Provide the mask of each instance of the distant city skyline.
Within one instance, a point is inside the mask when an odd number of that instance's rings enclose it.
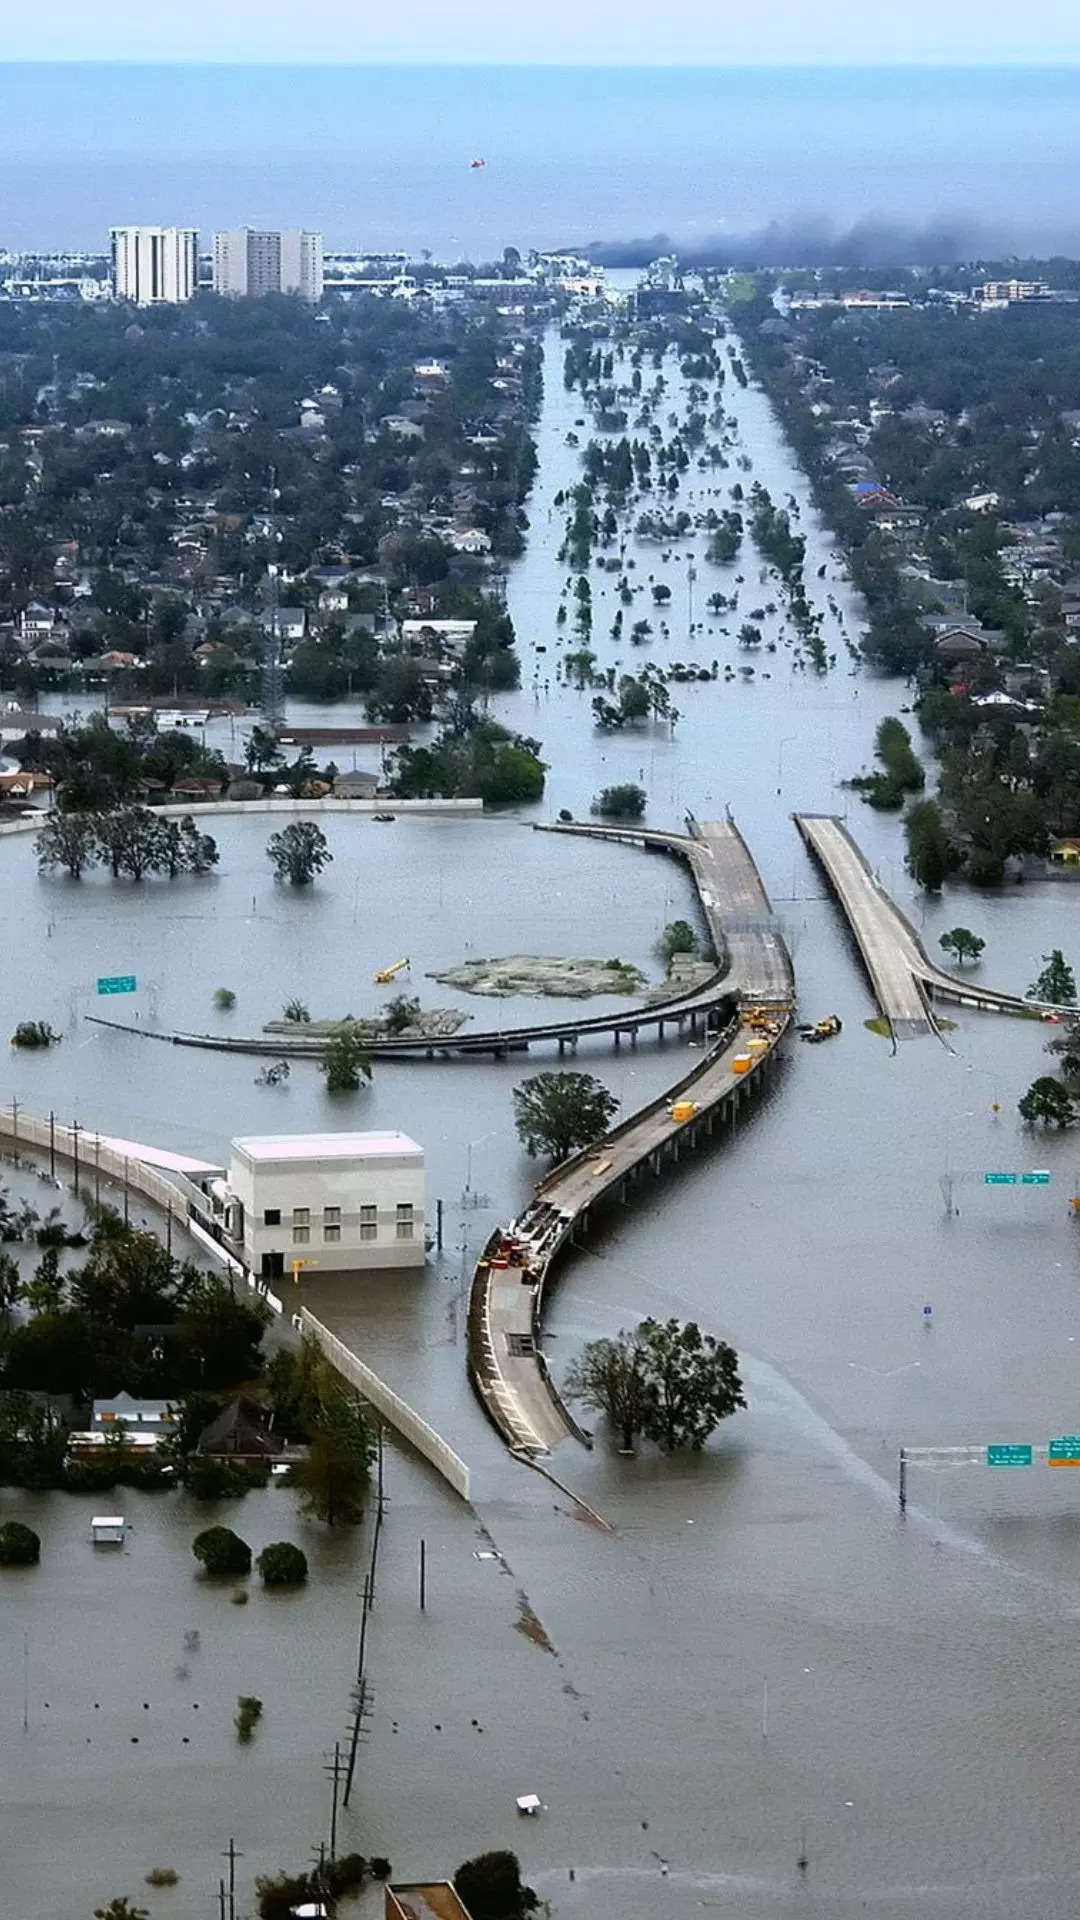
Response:
[[[803,0],[774,0],[767,13],[718,7],[715,0],[685,0],[673,32],[649,0],[549,0],[544,9],[507,9],[501,0],[462,0],[451,10],[440,0],[409,0],[393,9],[356,8],[349,0],[311,0],[303,9],[238,0],[223,9],[212,0],[191,0],[182,8],[144,8],[129,0],[102,0],[91,10],[79,0],[49,0],[40,8],[22,10],[8,22],[4,61],[171,61],[327,64],[686,66],[812,66],[1043,65],[1080,62],[1080,19],[1073,0],[1038,0],[1029,9],[988,9],[978,0],[910,0],[902,10],[868,9],[861,0],[830,0],[811,10]],[[313,58],[313,50],[333,48],[333,62]]]

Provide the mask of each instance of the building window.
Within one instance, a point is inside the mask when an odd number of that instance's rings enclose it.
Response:
[[[307,1207],[294,1207],[292,1214],[293,1227],[306,1226],[310,1225],[310,1209]]]
[[[413,1237],[413,1221],[398,1219],[396,1226],[396,1237],[398,1241],[411,1241]]]
[[[280,1225],[281,1219],[281,1212],[279,1208],[269,1208],[264,1210],[263,1219],[264,1226],[275,1226]]]
[[[323,1210],[323,1215],[324,1225],[340,1224],[341,1218],[341,1210],[340,1206],[325,1206]]]
[[[310,1243],[310,1226],[306,1225],[294,1225],[292,1231],[292,1236],[293,1244],[298,1245],[305,1245]]]
[[[328,1222],[324,1224],[323,1233],[324,1243],[338,1243],[341,1239],[341,1227],[339,1223]]]
[[[374,1241],[377,1237],[377,1223],[373,1221],[362,1221],[360,1225],[360,1238],[362,1242],[367,1241]]]

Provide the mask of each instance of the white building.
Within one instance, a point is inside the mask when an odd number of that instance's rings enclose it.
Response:
[[[194,297],[198,284],[198,238],[196,229],[173,227],[127,226],[111,229],[112,263],[112,290],[115,298],[141,305],[186,302]]]
[[[245,1137],[234,1139],[227,1190],[223,1194],[227,1229],[249,1270],[270,1282],[291,1273],[295,1264],[336,1271],[421,1267],[425,1259],[425,1174],[423,1149],[401,1131]]]
[[[279,232],[242,228],[215,232],[213,246],[213,288],[216,293],[229,297],[257,297],[281,291],[281,236]]]
[[[264,230],[244,228],[218,231],[213,238],[213,284],[215,292],[228,297],[259,297],[274,293],[296,293],[310,303],[318,303],[323,297],[323,251],[321,234],[298,229]]]
[[[316,304],[322,300],[324,291],[323,244],[321,233],[298,229],[288,229],[280,233],[280,290],[284,293],[295,293],[308,302]]]
[[[425,652],[436,646],[455,653],[464,649],[472,639],[477,627],[476,620],[436,619],[407,619],[401,623],[402,640],[407,650]]]

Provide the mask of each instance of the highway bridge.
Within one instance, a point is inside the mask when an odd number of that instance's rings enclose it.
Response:
[[[825,874],[848,921],[871,982],[882,1016],[888,1021],[894,1043],[932,1033],[943,1039],[932,1009],[934,1000],[945,1000],[981,1010],[1025,1016],[1075,1014],[1075,1010],[1004,993],[945,971],[930,959],[914,927],[886,893],[845,824],[838,816],[795,814],[794,823]]]
[[[575,1051],[581,1038],[610,1037],[616,1049],[626,1039],[633,1047],[642,1033],[663,1040],[669,1028],[703,1034],[723,1025],[733,982],[749,998],[790,1000],[795,990],[790,959],[757,872],[733,820],[700,824],[692,820],[686,834],[572,823],[537,829],[619,842],[681,859],[688,865],[696,886],[717,965],[712,977],[696,988],[638,1008],[580,1016],[569,1020],[541,1019],[519,1026],[460,1031],[446,1036],[390,1037],[373,1040],[367,1050],[373,1060],[424,1060],[491,1056],[497,1059],[547,1044],[562,1054]],[[237,1036],[154,1028],[89,1014],[90,1023],[185,1047],[273,1058],[321,1058],[332,1036],[328,1034],[283,1033]]]
[[[570,1434],[587,1439],[555,1391],[540,1345],[544,1287],[556,1257],[587,1228],[592,1211],[604,1200],[629,1198],[641,1179],[656,1175],[737,1119],[739,1104],[752,1097],[769,1075],[794,1014],[794,975],[790,955],[745,841],[731,820],[707,823],[691,822],[685,836],[643,830],[569,825],[553,829],[621,840],[684,857],[692,872],[711,937],[725,969],[729,1017],[708,1052],[675,1085],[610,1131],[601,1142],[553,1169],[538,1182],[532,1202],[520,1218],[492,1234],[473,1274],[469,1317],[469,1367],[474,1386],[493,1421],[512,1449],[534,1456],[548,1452]]]

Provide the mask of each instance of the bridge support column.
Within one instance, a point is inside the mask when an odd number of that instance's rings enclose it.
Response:
[[[638,1030],[636,1026],[631,1031],[631,1048],[636,1050],[638,1042]]]

